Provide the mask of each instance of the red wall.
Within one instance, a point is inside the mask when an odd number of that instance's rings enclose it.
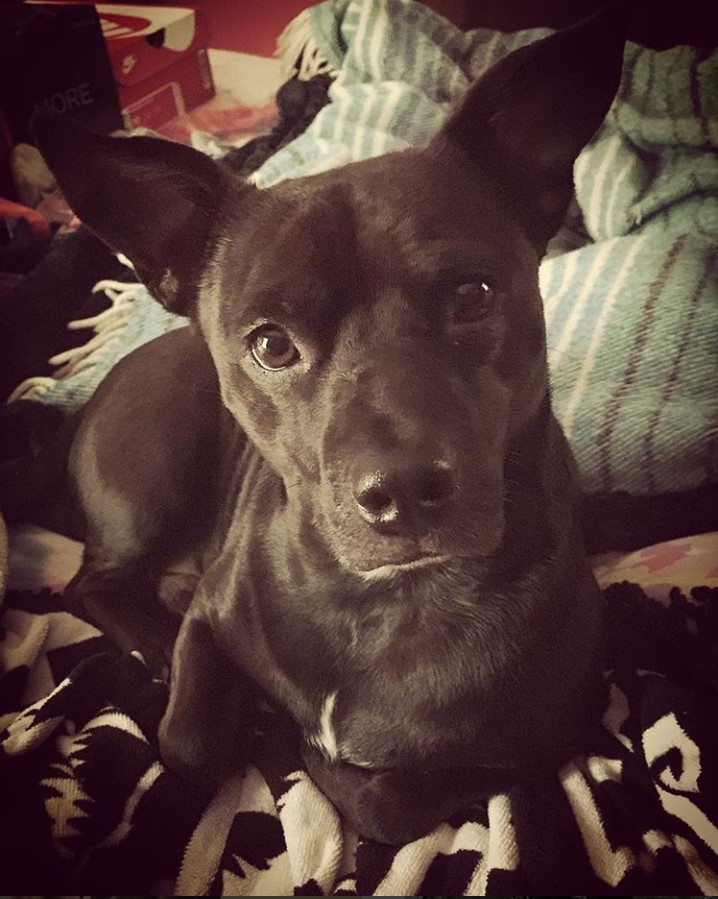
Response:
[[[311,0],[265,0],[261,4],[249,2],[245,0],[207,0],[201,7],[208,21],[210,36],[210,46],[215,48],[240,51],[269,57],[274,55],[277,38],[288,23],[303,9],[312,5]],[[177,5],[181,5],[181,0],[177,0]]]
[[[309,0],[264,0],[261,4],[244,0],[207,0],[203,3],[188,3],[202,8],[208,21],[210,32],[210,46],[221,49],[236,50],[266,56],[273,56],[277,38],[288,23],[303,9],[314,4]],[[465,0],[428,0],[427,4],[461,26],[465,15]],[[177,5],[182,5],[183,0],[176,0]]]
[[[302,10],[315,4],[318,0],[220,0],[104,0],[127,5],[168,6],[183,6],[201,9],[206,19],[209,30],[209,45],[214,48],[239,51],[270,57],[274,55],[277,38],[289,22]],[[422,0],[429,6],[437,10],[459,26],[463,26],[467,19],[467,6],[473,0]]]

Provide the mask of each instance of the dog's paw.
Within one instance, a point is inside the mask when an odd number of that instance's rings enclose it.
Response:
[[[401,845],[420,839],[454,814],[470,808],[476,801],[508,787],[512,779],[504,773],[478,769],[438,769],[432,770],[370,769],[340,762],[329,762],[314,747],[304,744],[302,748],[302,758],[313,781],[334,804],[344,820],[361,836],[384,844]]]

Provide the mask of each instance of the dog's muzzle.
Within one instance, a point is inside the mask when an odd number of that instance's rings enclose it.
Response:
[[[326,536],[335,556],[345,568],[367,579],[380,579],[434,568],[457,558],[484,557],[495,551],[502,539],[504,526],[503,487],[500,465],[492,475],[476,462],[464,470],[449,452],[395,452],[382,455],[370,451],[352,460],[349,466],[335,470],[331,490],[325,493]]]

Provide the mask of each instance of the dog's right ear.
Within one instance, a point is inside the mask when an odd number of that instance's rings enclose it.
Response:
[[[33,129],[40,149],[70,206],[87,226],[112,249],[127,256],[150,291],[167,309],[186,315],[193,305],[202,261],[207,251],[213,217],[221,195],[222,172],[212,160],[191,148],[170,141],[146,137],[111,138],[93,134],[66,117],[43,114],[34,120]]]
[[[573,188],[573,162],[605,118],[621,80],[625,29],[623,6],[616,2],[588,19],[508,54],[473,84],[432,143],[440,147],[450,144],[493,173],[504,188],[517,218],[538,247],[543,247],[560,226]]]

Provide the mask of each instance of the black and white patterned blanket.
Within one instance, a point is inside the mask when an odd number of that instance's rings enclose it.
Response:
[[[0,835],[3,887],[40,893],[226,895],[421,895],[717,894],[718,883],[718,589],[698,588],[687,599],[674,589],[669,608],[647,598],[640,588],[622,583],[605,591],[611,629],[605,669],[609,695],[596,753],[576,759],[554,777],[538,780],[469,808],[422,839],[397,849],[359,839],[344,829],[333,807],[309,780],[273,712],[257,712],[261,737],[251,766],[211,795],[182,782],[159,761],[155,732],[166,701],[166,686],[152,679],[140,658],[118,654],[100,633],[58,609],[58,597],[50,591],[7,593],[0,637],[5,671],[0,681]],[[23,709],[23,696],[43,697]]]

